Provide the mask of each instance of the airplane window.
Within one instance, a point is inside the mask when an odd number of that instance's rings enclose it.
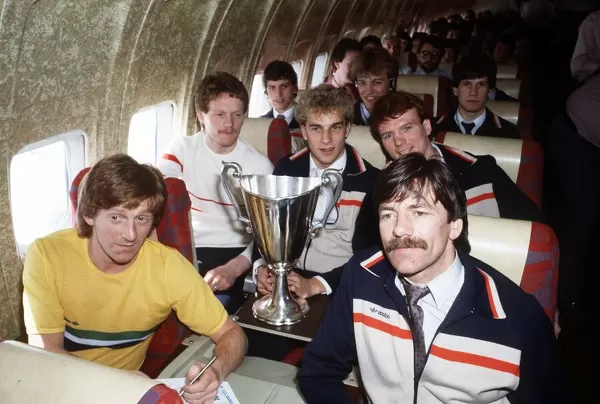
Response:
[[[326,73],[327,63],[327,53],[322,53],[317,56],[314,63],[311,83],[311,87],[316,86],[324,82],[324,78]]]
[[[251,92],[250,97],[250,103],[249,108],[248,117],[253,118],[259,117],[267,113],[271,108],[268,102],[262,82],[263,74],[261,73],[255,75],[253,80]]]
[[[174,103],[170,102],[164,102],[153,106],[145,108],[137,112],[132,116],[129,129],[128,140],[128,154],[134,158],[140,163],[156,164],[158,157],[158,153],[162,153],[167,147],[172,138],[173,130]]]
[[[81,131],[77,130],[27,146],[17,153],[12,159],[10,165],[10,192],[11,212],[16,243],[20,253],[24,255],[30,243],[36,239],[61,229],[71,227],[70,215],[69,190],[70,184],[75,175],[85,167],[85,134]]]

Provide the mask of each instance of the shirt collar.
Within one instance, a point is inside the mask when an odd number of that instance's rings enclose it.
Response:
[[[461,274],[464,270],[464,268],[458,254],[455,249],[455,259],[448,269],[442,273],[425,285],[421,286],[427,286],[429,289],[437,308],[441,309],[447,299],[452,288],[452,285],[459,281]],[[400,289],[401,293],[405,296],[404,286],[398,277],[396,277],[395,282],[396,286]],[[412,283],[407,278],[407,282]]]
[[[477,131],[483,124],[486,118],[487,114],[487,112],[485,108],[484,107],[483,113],[473,121],[471,122],[475,124],[475,126],[472,131],[472,134],[475,134]],[[457,108],[457,110],[454,117],[456,123],[461,131],[462,133],[463,128],[461,124],[463,121],[467,123],[471,123],[463,118],[460,114],[459,110]]]
[[[361,100],[360,105],[360,109],[363,120],[366,124],[369,120],[370,116],[370,114],[365,105]]]
[[[335,169],[339,170],[343,172],[346,166],[347,158],[345,147],[343,152],[338,159],[331,164],[327,169]],[[310,154],[310,177],[320,177],[322,173],[325,169],[318,168],[314,160],[312,154]]]
[[[284,115],[285,119],[288,124],[289,125],[294,117],[296,104],[294,102],[290,108],[285,111],[281,113],[280,113],[273,109],[272,112],[273,112],[273,116],[276,117],[279,115]]]
[[[437,145],[433,142],[431,142],[431,145],[433,148],[438,154],[441,160],[445,163],[445,160],[441,151]]]

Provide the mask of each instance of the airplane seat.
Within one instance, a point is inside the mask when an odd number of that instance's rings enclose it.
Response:
[[[440,63],[439,68],[443,70],[452,74],[452,71],[454,64],[453,62],[442,62],[444,63]]]
[[[69,197],[71,206],[71,210],[72,214],[71,219],[72,226],[77,226],[77,216],[76,212],[80,186],[84,178],[91,168],[92,167],[86,167],[79,172],[75,177],[72,182],[69,193]]]
[[[515,78],[511,79],[505,78],[496,78],[496,87],[504,92],[508,95],[518,100],[520,99],[521,80]]]
[[[267,136],[267,156],[274,166],[277,164],[280,159],[292,153],[292,141],[290,131],[286,121],[283,119],[274,118],[270,123]]]
[[[494,157],[497,163],[525,194],[541,209],[543,185],[543,172],[544,162],[543,149],[537,142],[526,140],[465,135],[461,133],[441,132],[434,137],[436,142],[477,155],[490,155]]]
[[[397,77],[396,90],[412,93],[424,93],[429,94],[434,98],[433,117],[441,116],[452,111],[453,107],[452,94],[452,86],[449,78],[437,76],[413,75],[401,75]]]
[[[517,78],[518,69],[518,65],[515,63],[504,63],[502,64],[498,64],[497,67],[497,73],[496,75],[497,79],[513,79]]]
[[[520,132],[521,138],[527,140],[533,140],[531,110],[527,107],[522,107],[522,102],[506,101],[496,101],[490,100],[485,104],[492,112],[517,126]]]
[[[421,93],[413,93],[413,94],[422,100],[425,108],[429,117],[431,117],[435,116],[434,113],[434,98],[431,94]]]
[[[102,404],[106,403],[123,404],[135,403],[142,404],[179,404],[183,402],[176,391],[154,380],[137,375],[132,372],[113,368],[72,356],[51,352],[16,341],[0,341],[0,392],[2,392],[2,402],[27,404],[46,403],[77,404],[83,402],[90,404]]]
[[[196,261],[190,217],[191,201],[184,182],[176,178],[165,178],[168,194],[163,216],[156,229],[156,237],[161,243],[177,250],[195,266]],[[165,365],[171,354],[191,332],[188,328],[178,320],[173,311],[156,331],[152,338],[141,371],[154,378]],[[73,212],[76,212],[77,205],[77,197],[79,193],[79,188],[90,168],[86,167],[75,178],[70,189],[70,196]]]
[[[240,137],[248,142],[260,152],[267,156],[268,156],[267,138],[272,119],[274,118],[246,118],[241,130]]]
[[[375,167],[381,169],[386,165],[386,157],[380,144],[373,137],[370,132],[370,128],[366,126],[352,125],[350,133],[347,139],[347,143],[353,146],[358,152],[361,157]]]
[[[551,228],[547,225],[536,222],[468,215],[468,238],[471,245],[471,255],[486,263],[505,275],[522,288],[525,292],[534,295],[552,322],[555,317],[557,306],[557,296],[559,247],[557,239]]]

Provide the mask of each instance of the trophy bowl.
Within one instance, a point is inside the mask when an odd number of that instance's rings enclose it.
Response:
[[[275,282],[272,295],[263,296],[252,305],[254,317],[269,324],[276,325],[290,325],[300,322],[307,314],[310,308],[303,298],[300,304],[289,292],[287,276],[294,263],[301,255],[309,238],[315,236],[317,230],[325,226],[326,221],[342,191],[342,177],[338,170],[324,170],[322,177],[298,177],[267,175],[243,175],[240,164],[229,162],[223,162],[224,166],[221,175],[222,184],[234,207],[239,219],[246,224],[253,235],[257,247],[268,267],[275,277]],[[323,218],[317,223],[312,222],[321,186],[332,187],[334,197],[325,211]],[[248,217],[243,216],[239,205],[231,192],[228,176],[229,170],[233,170],[233,177],[239,179],[243,198]]]

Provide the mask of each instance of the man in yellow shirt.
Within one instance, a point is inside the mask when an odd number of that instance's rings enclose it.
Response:
[[[23,274],[24,292],[23,297],[25,321],[30,344],[51,351],[68,354],[122,369],[137,370],[142,365],[152,334],[174,309],[181,321],[197,333],[209,336],[216,345],[215,352],[218,358],[208,371],[195,383],[185,387],[184,399],[191,404],[214,400],[220,382],[239,365],[248,348],[245,334],[231,319],[194,267],[179,252],[147,238],[162,218],[167,195],[166,186],[160,171],[147,165],[141,165],[127,155],[116,155],[101,160],[90,170],[81,192],[77,214],[78,228],[60,231],[35,241],[28,250]],[[190,381],[204,365],[198,362],[189,369],[187,377]]]

